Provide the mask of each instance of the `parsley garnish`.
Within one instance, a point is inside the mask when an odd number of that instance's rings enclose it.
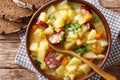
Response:
[[[83,45],[79,47],[77,46],[74,51],[79,55],[80,55],[88,51],[86,47],[86,46]]]
[[[99,19],[97,16],[93,15],[93,17],[91,21],[94,23],[96,23],[100,20]]]
[[[52,12],[48,17],[49,20],[52,20],[54,18],[54,14]]]
[[[35,59],[34,58],[34,63],[38,66],[40,67],[41,62]]]
[[[64,42],[66,40],[66,36],[64,35],[61,36],[61,41],[59,42]]]
[[[73,31],[75,33],[81,30],[81,27],[78,21],[76,21],[72,23],[65,23],[65,29],[68,30]]]

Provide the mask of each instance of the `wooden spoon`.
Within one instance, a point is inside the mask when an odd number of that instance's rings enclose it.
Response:
[[[75,57],[81,60],[85,63],[89,65],[92,69],[100,75],[107,80],[116,80],[118,79],[114,76],[104,71],[91,62],[84,58],[78,55],[74,52],[70,50],[67,50],[59,48],[52,44],[51,43],[48,38],[48,36],[46,36],[46,38],[48,42],[50,47],[55,50],[59,52],[67,54]]]

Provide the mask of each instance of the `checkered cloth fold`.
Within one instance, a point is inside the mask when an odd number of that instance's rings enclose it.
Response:
[[[107,20],[110,27],[111,32],[112,36],[112,43],[110,52],[109,56],[107,60],[103,66],[102,69],[103,69],[108,66],[119,61],[120,61],[120,46],[117,41],[117,37],[120,30],[120,15],[119,15],[116,13],[107,9],[104,8],[104,6],[103,8],[99,2],[99,0],[85,0],[87,1],[94,5],[96,8],[100,10]],[[21,44],[16,56],[15,59],[16,64],[20,65],[25,68],[34,72],[38,75],[39,80],[49,80],[42,75],[36,71],[36,70],[30,62],[30,61],[27,54],[26,53],[25,46],[25,42],[24,37],[25,39],[24,34],[25,36],[25,30],[21,30],[19,33],[20,38],[21,40]],[[99,80],[100,78],[101,77],[97,74],[94,75],[87,80]]]

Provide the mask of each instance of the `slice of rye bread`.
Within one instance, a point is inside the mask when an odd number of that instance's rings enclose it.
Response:
[[[9,21],[4,19],[0,19],[0,34],[6,34],[16,32],[20,30],[21,28],[25,28],[26,26],[26,24],[24,23],[18,23]]]
[[[8,19],[9,21],[20,22],[28,22],[31,17],[33,13],[33,11],[26,9],[18,7],[12,0],[0,0],[0,18],[4,19]]]
[[[34,11],[38,9],[43,3],[44,5],[45,0],[13,0],[14,4],[15,3],[20,7],[27,8],[31,10],[35,10]]]

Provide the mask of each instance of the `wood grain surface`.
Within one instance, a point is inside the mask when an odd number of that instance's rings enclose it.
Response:
[[[37,76],[32,72],[27,70],[28,69],[23,69],[25,68],[18,66],[20,65],[16,65],[14,61],[15,57],[16,54],[20,44],[20,40],[18,35],[17,33],[13,33],[13,34],[4,35],[0,35],[0,80],[38,80]],[[114,11],[114,12],[118,12],[116,13],[120,14],[120,0],[102,0],[100,1],[103,6]],[[113,69],[117,72],[116,73],[120,71],[120,66],[117,66],[117,68],[115,67],[110,68]]]

